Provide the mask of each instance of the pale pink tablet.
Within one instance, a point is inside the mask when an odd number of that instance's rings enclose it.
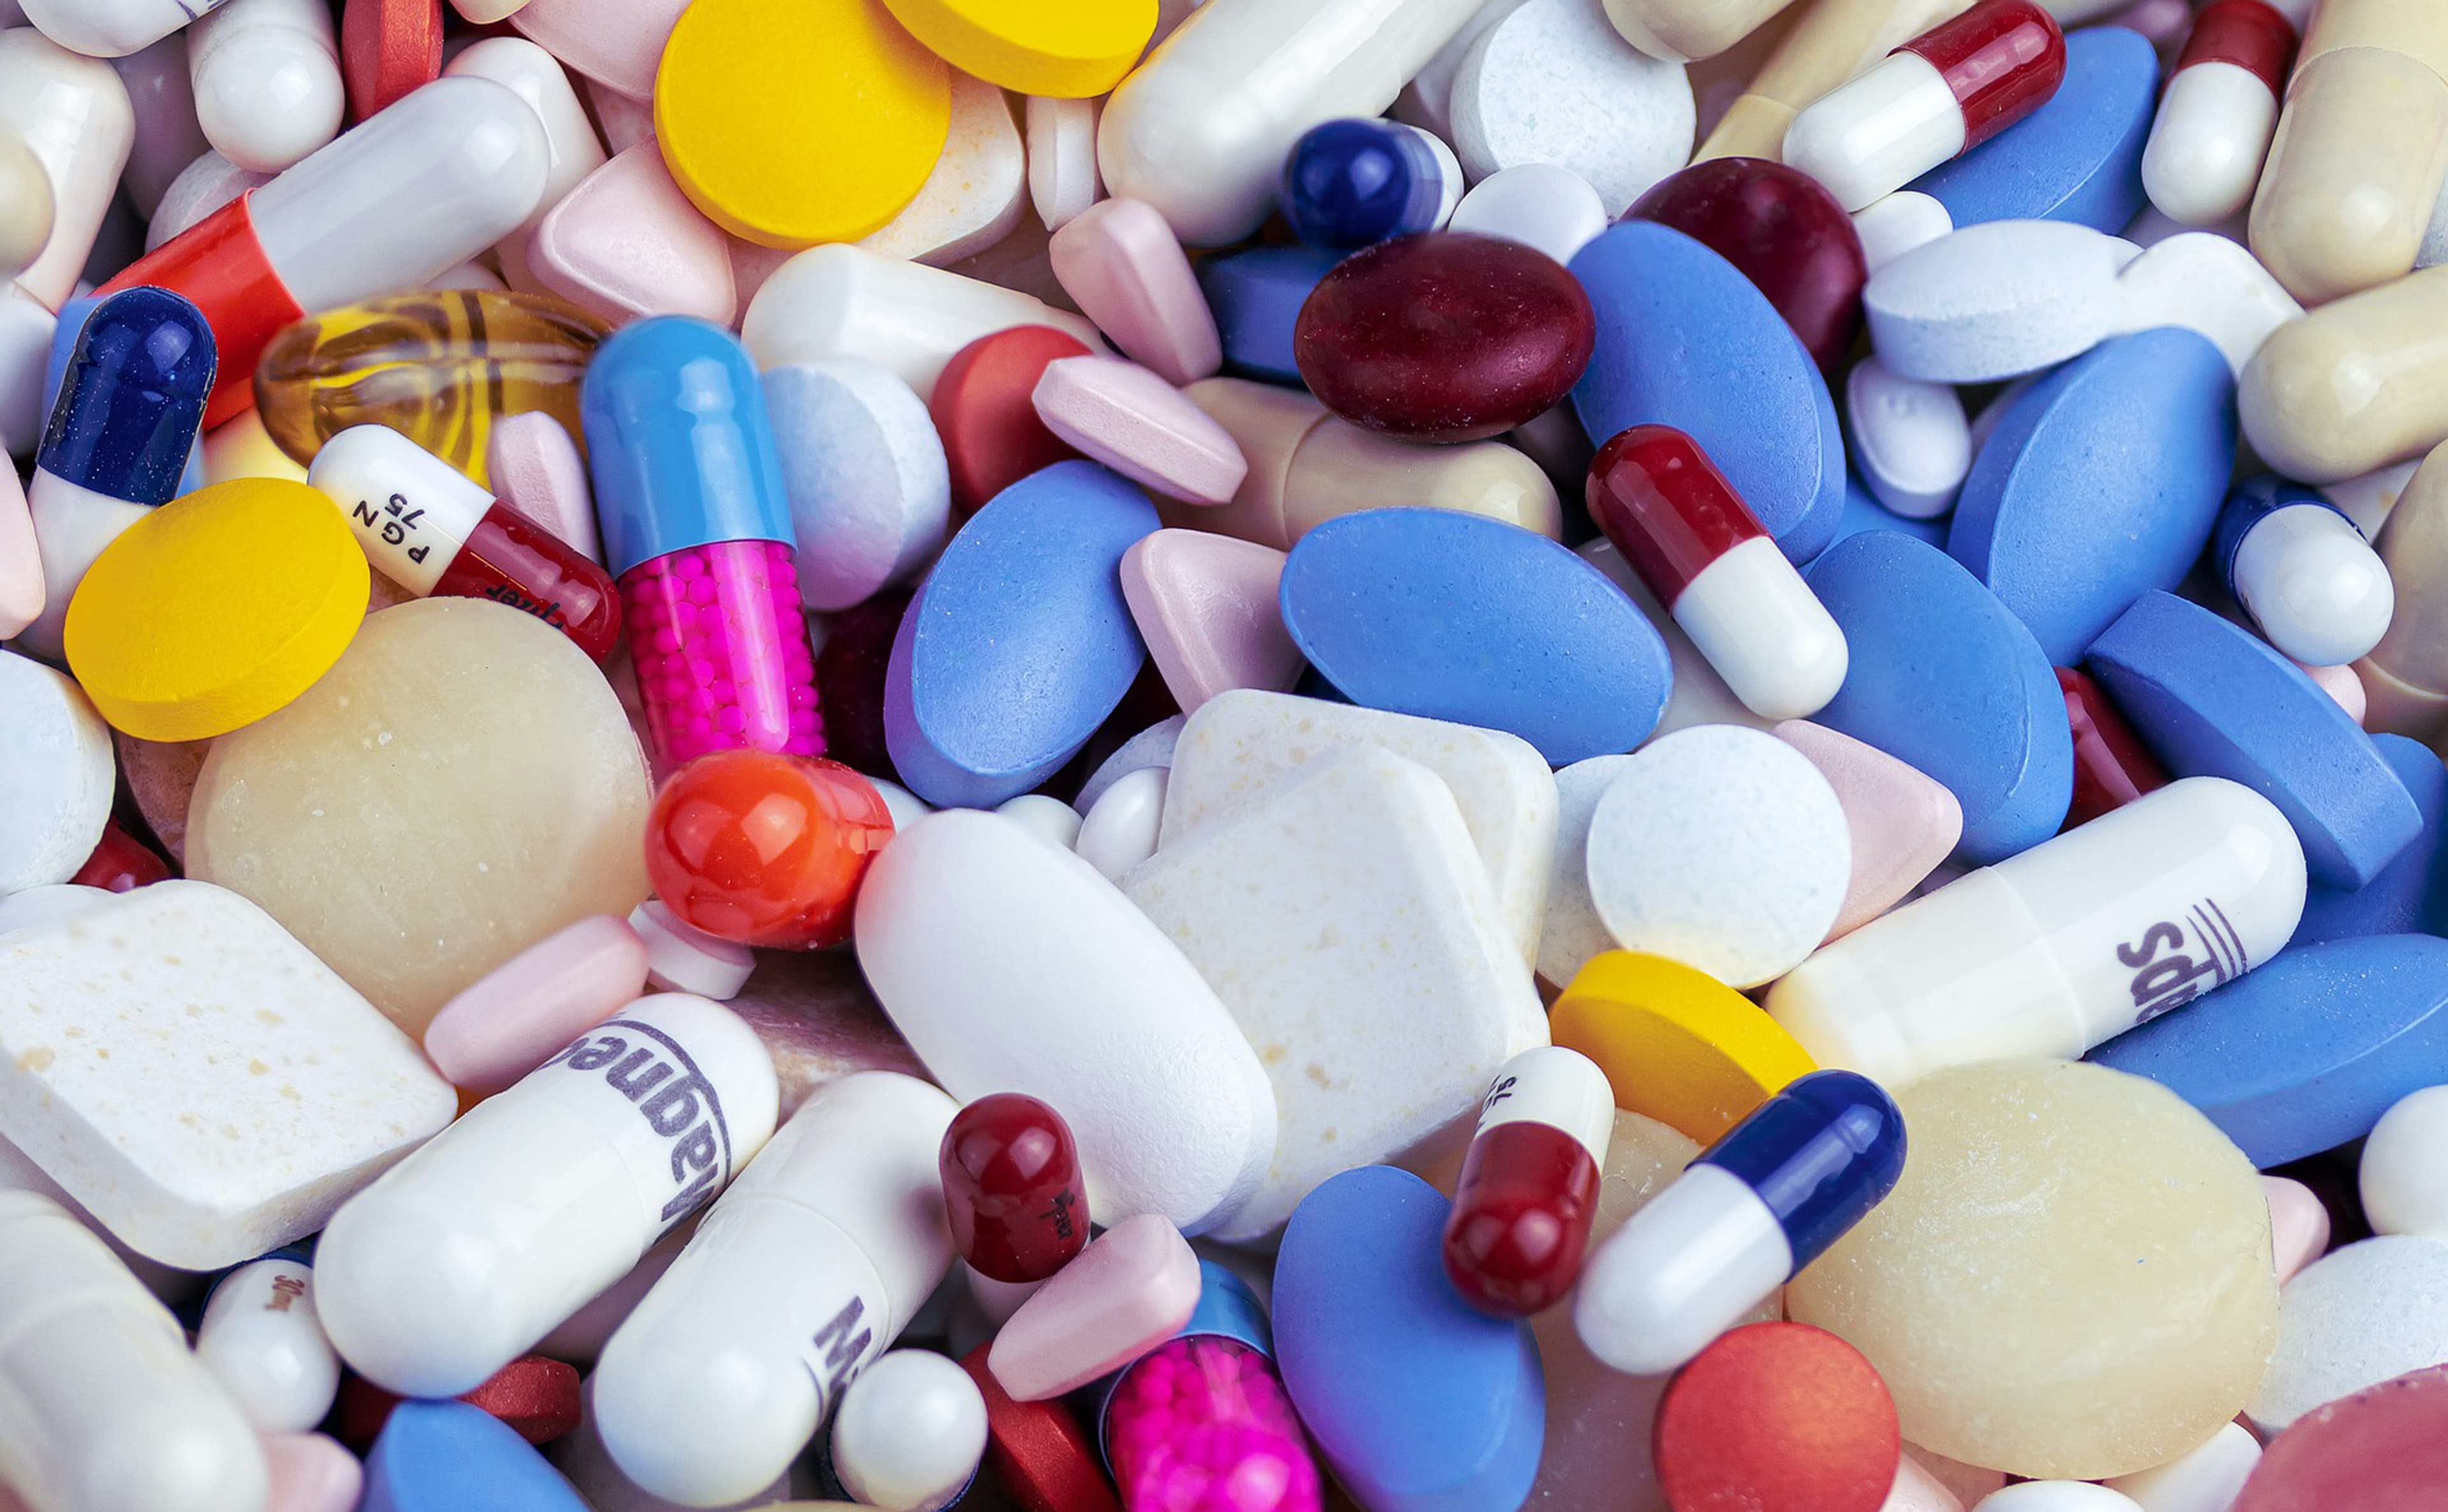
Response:
[[[335,1440],[317,1433],[266,1433],[260,1435],[269,1472],[269,1492],[264,1512],[353,1512],[362,1492],[362,1468],[356,1457]]]
[[[1169,692],[1186,715],[1221,692],[1242,688],[1287,693],[1297,683],[1306,662],[1282,623],[1277,588],[1287,553],[1259,544],[1192,529],[1162,529],[1141,539],[1124,556],[1119,576],[1127,604]]]
[[[549,51],[566,67],[638,101],[651,100],[657,68],[672,29],[689,0],[530,0],[509,18],[514,29]]]
[[[616,155],[655,135],[652,104],[631,98],[592,80],[586,80],[585,93],[602,135],[608,152]]]
[[[1961,838],[1960,804],[1945,787],[1905,763],[1845,734],[1803,720],[1787,720],[1770,732],[1810,759],[1833,788],[1846,820],[1852,844],[1852,869],[1847,892],[1827,938],[1839,937],[1886,910],[1903,898],[1941,863]]]
[[[487,463],[494,493],[518,511],[548,528],[564,542],[600,564],[602,560],[586,467],[567,432],[553,415],[537,410],[495,420],[488,441]]]
[[[2266,1175],[2261,1177],[2270,1214],[2273,1255],[2277,1278],[2282,1285],[2326,1251],[2331,1234],[2331,1221],[2325,1207],[2308,1187],[2292,1179]]]
[[[437,1068],[456,1086],[485,1095],[507,1088],[572,1041],[644,993],[647,973],[647,947],[622,919],[600,914],[577,922],[534,944],[482,977],[446,1004],[428,1026],[423,1044]]]
[[[1138,364],[1108,357],[1085,356],[1059,359],[1045,367],[1031,395],[1038,416],[1055,435],[1087,456],[1164,495],[1194,505],[1221,505],[1232,499],[1247,471],[1247,463],[1233,435],[1164,378]]]
[[[1879,1512],[1963,1512],[1963,1503],[1942,1483],[1908,1455],[1900,1456],[1896,1481]]]
[[[1168,1218],[1145,1213],[1124,1220],[1095,1240],[1019,1307],[996,1336],[986,1362],[997,1381],[1015,1401],[1042,1401],[1060,1396],[1134,1361],[1175,1336],[1189,1319],[1200,1293],[1200,1274],[1196,1256]]]
[[[0,467],[0,641],[14,637],[40,616],[45,601],[45,581],[27,501],[13,464]]]
[[[1215,322],[1181,245],[1160,212],[1142,201],[1121,198],[1098,201],[1055,231],[1048,247],[1054,275],[1082,312],[1120,351],[1178,386],[1216,374],[1222,367],[1222,349]]]
[[[2298,663],[2313,681],[2331,697],[2358,725],[2363,724],[2367,710],[2367,694],[2360,676],[2352,665],[2343,664],[2324,667],[2313,667]]]
[[[651,139],[627,148],[580,182],[540,222],[529,251],[529,273],[545,289],[619,324],[648,316],[679,314],[728,326],[737,311],[728,236],[702,215],[679,189],[663,163],[658,143]]]

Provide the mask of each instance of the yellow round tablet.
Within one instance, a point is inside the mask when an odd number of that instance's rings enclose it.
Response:
[[[73,596],[65,621],[65,647],[69,668],[108,723],[130,736],[156,741],[193,741],[226,734],[287,705],[333,665],[356,633],[369,603],[370,565],[338,509],[319,489],[287,479],[245,478],[211,486],[164,505],[131,526],[98,557]]]
[[[1549,1017],[1553,1043],[1584,1053],[1607,1074],[1618,1107],[1665,1123],[1706,1146],[1795,1078],[1817,1069],[1806,1051],[1757,1005],[1703,972],[1659,956],[1616,950],[1591,959],[1559,997]]]
[[[680,15],[662,55],[655,85],[655,119],[661,154],[677,183],[704,215],[734,235],[771,247],[794,250],[823,242],[855,240],[884,226],[918,194],[944,150],[949,126],[949,84],[945,63],[921,46],[874,0],[696,0]]]
[[[955,67],[997,86],[1036,96],[1084,98],[1109,92],[1137,62],[1152,36],[1157,15],[1157,0],[885,0],[895,17],[929,48]]]

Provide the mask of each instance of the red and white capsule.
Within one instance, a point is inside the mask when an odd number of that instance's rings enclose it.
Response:
[[[1883,62],[1803,109],[1790,124],[1783,144],[1782,161],[1820,181],[1848,212],[1857,211],[1988,140],[2030,114],[2056,93],[2064,76],[2067,57],[2058,23],[2034,0],[1981,0],[1964,12],[1901,46]]]
[[[2161,98],[2142,163],[2143,182],[2152,203],[2171,220],[2189,225],[2209,225],[2243,212],[2253,196],[2274,136],[2286,83],[2312,0],[2211,0],[2197,15]]]
[[[1579,1275],[1616,1113],[1612,1089],[1601,1068],[1576,1050],[1551,1045],[1524,1051],[1501,1067],[1488,1092],[1462,1170],[1442,1249],[1446,1273],[1459,1292],[1474,1307],[1499,1316],[1526,1317],[1551,1307],[1569,1292]]]
[[[1767,720],[1807,718],[1832,699],[1845,680],[1849,660],[1845,635],[1733,488],[1691,435],[1666,426],[1645,425],[1628,429],[1607,441],[1593,462],[1585,491],[1589,513],[1744,705]]]

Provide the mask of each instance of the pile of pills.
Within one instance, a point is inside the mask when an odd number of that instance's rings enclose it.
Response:
[[[2415,0],[0,0],[0,1512],[2440,1512],[2448,1507],[2448,5]]]

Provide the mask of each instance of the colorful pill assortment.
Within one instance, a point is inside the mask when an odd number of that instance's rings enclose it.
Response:
[[[2448,23],[2433,0],[0,0],[0,1512],[2443,1512],[2448,1488]]]

